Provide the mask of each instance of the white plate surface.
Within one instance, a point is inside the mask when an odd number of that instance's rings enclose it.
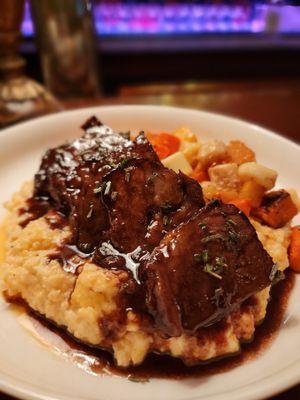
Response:
[[[261,399],[283,390],[300,381],[300,282],[298,278],[292,293],[285,321],[277,337],[269,348],[259,357],[230,371],[205,378],[196,378],[179,381],[171,381],[160,379],[151,379],[149,383],[144,384],[131,382],[121,377],[102,377],[90,375],[42,346],[21,327],[13,314],[4,303],[0,303],[0,390],[25,399],[79,400],[212,400]],[[181,126],[187,126],[203,139],[214,138],[226,140],[238,139],[243,141],[255,150],[258,161],[279,171],[278,186],[300,190],[299,172],[300,168],[300,146],[260,127],[238,120],[214,114],[198,111],[157,106],[117,106],[115,107],[101,107],[77,110],[44,117],[24,123],[0,132],[0,204],[8,200],[14,191],[18,190],[23,181],[31,178],[38,167],[41,156],[45,150],[80,135],[79,127],[90,115],[95,115],[108,125],[124,131],[131,129],[142,129],[154,131],[170,131]],[[5,211],[0,207],[0,219]]]

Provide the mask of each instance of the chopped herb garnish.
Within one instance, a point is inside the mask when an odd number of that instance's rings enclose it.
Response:
[[[223,272],[224,268],[228,266],[227,265],[225,261],[224,257],[216,257],[216,262],[215,266],[214,271],[219,274]]]
[[[235,222],[231,219],[229,219],[225,222],[229,225],[232,226],[236,226],[237,225],[236,222]]]
[[[202,259],[204,263],[204,264],[208,263],[209,259],[209,255],[207,250],[204,250],[202,253]]]
[[[111,200],[114,201],[115,201],[118,195],[118,192],[114,191],[111,193]]]
[[[111,181],[107,181],[105,186],[104,195],[108,195],[110,191],[111,187]]]
[[[130,171],[126,171],[125,174],[125,181],[128,182],[130,181],[130,174],[131,176]]]
[[[233,230],[229,230],[228,233],[231,240],[235,242],[238,242],[240,238],[239,234],[235,231]]]
[[[94,208],[93,204],[90,204],[89,212],[88,213],[86,217],[88,219],[90,219],[92,215],[93,211],[93,206]]]
[[[220,271],[218,272],[222,272],[224,267],[227,267],[227,265],[225,261],[224,257],[216,257],[216,268]]]
[[[125,172],[125,181],[128,182],[130,181],[131,173],[131,172],[134,168],[133,166],[131,167],[129,167],[124,170]]]
[[[166,226],[169,222],[169,217],[165,215],[164,217],[163,215],[163,225]]]
[[[128,377],[128,381],[129,380],[136,383],[145,383],[149,382],[149,379],[144,377],[138,377],[133,375],[129,375]]]
[[[102,190],[102,185],[101,185],[98,187],[94,188],[93,192],[96,194],[100,193]]]
[[[123,159],[120,164],[120,168],[123,168],[128,164],[129,160],[130,159]]]
[[[91,252],[93,249],[91,244],[87,243],[82,243],[79,248],[84,252]]]
[[[202,223],[199,223],[199,227],[203,230],[207,229],[206,228],[206,224]]]
[[[222,278],[222,276],[215,272],[214,269],[213,265],[209,264],[206,264],[204,267],[203,271],[211,275],[216,278],[221,280]]]
[[[201,241],[203,243],[207,243],[211,241],[215,241],[220,240],[225,241],[224,235],[223,237],[222,235],[217,233],[218,234],[213,234],[209,236],[202,238]]]

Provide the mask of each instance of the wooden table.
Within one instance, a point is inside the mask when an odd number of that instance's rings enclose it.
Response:
[[[98,100],[70,100],[63,103],[67,109],[89,106],[115,104],[156,104],[186,107],[226,114],[247,120],[273,130],[295,141],[300,143],[300,80],[285,80],[278,81],[245,82],[231,83],[191,83],[187,85],[161,85],[141,86],[133,88],[127,87],[122,89],[119,96],[111,98],[105,98]],[[300,384],[294,388],[272,398],[272,400],[293,400],[300,399]],[[13,400],[13,398],[0,393],[0,400]]]

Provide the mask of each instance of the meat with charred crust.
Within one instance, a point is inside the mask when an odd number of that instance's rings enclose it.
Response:
[[[225,205],[218,201],[213,201],[201,210],[188,221],[180,225],[165,236],[158,247],[153,251],[150,258],[140,269],[141,280],[146,286],[147,303],[149,312],[153,315],[156,326],[170,336],[178,336],[185,331],[194,332],[199,328],[214,324],[226,316],[252,294],[271,284],[270,278],[274,262],[264,249],[247,217],[233,205]]]
[[[178,174],[162,165],[149,142],[142,133],[132,142],[127,135],[120,134],[101,124],[94,116],[82,126],[86,132],[82,137],[71,143],[49,150],[43,158],[39,171],[36,175],[34,196],[31,202],[39,216],[47,211],[47,204],[69,217],[73,236],[73,243],[82,251],[88,253],[96,252],[96,260],[103,259],[97,248],[104,241],[109,242],[119,252],[129,253],[139,247],[145,251],[150,252],[157,246],[165,233],[190,217],[204,205],[201,187],[197,182],[181,173]],[[44,204],[42,210],[37,208],[37,204]]]
[[[66,244],[76,247],[102,267],[115,270],[128,269],[132,277],[128,307],[134,307],[134,298],[139,298],[140,308],[162,333],[176,337],[184,332],[194,332],[199,328],[211,325],[225,317],[251,295],[269,285],[273,263],[271,258],[264,249],[247,217],[232,205],[225,205],[220,202],[213,202],[205,207],[201,187],[198,182],[181,173],[177,173],[163,166],[145,136],[141,134],[132,142],[128,136],[116,133],[99,122],[95,117],[84,124],[85,134],[74,142],[49,150],[43,158],[40,169],[35,178],[34,196],[29,203],[29,211],[38,218],[49,209],[56,209],[68,219],[72,234],[72,242]]]

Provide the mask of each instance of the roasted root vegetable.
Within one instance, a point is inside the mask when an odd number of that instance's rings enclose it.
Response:
[[[178,173],[180,171],[181,171],[187,175],[189,175],[193,172],[191,166],[182,152],[177,152],[162,160],[163,165],[166,167],[171,169]]]
[[[197,143],[198,141],[197,136],[193,133],[191,132],[189,128],[185,127],[181,127],[173,132],[172,135],[173,135],[179,138],[181,142]]]
[[[300,210],[300,201],[297,191],[294,189],[287,189],[287,191],[290,195],[294,204],[295,204],[299,213]]]
[[[163,159],[178,151],[180,146],[180,139],[177,137],[171,134],[166,133],[162,133],[156,134],[148,133],[147,136],[148,139],[153,146],[160,159]]]
[[[300,272],[300,226],[296,226],[292,228],[292,230],[291,239],[289,249],[289,260],[291,269],[296,272]]]
[[[230,203],[238,198],[238,192],[234,189],[226,189],[228,190],[223,190],[219,192],[218,191],[217,197],[225,203]]]
[[[230,141],[227,146],[227,150],[229,158],[232,162],[237,164],[239,165],[247,162],[251,162],[255,161],[255,153],[242,142],[237,140],[235,141]]]
[[[277,177],[277,172],[274,170],[264,166],[255,162],[247,162],[239,166],[238,173],[241,180],[245,181],[253,179],[257,183],[262,186],[267,190],[269,190],[273,188],[275,184]]]
[[[200,143],[181,142],[180,149],[180,150],[185,156],[189,162],[192,166],[196,166],[198,162],[198,155],[200,147]]]
[[[223,164],[216,165],[208,169],[208,174],[212,182],[216,184],[219,189],[229,190],[238,188],[239,183],[238,168],[237,164],[233,163],[225,163]]]
[[[207,181],[209,178],[208,173],[204,170],[202,165],[201,162],[198,162],[198,163],[193,171],[191,175],[191,177],[199,182]]]
[[[296,205],[294,204],[290,195],[287,191],[283,190],[268,192],[263,198],[260,207],[252,209],[252,215],[261,222],[273,228],[281,228],[293,218],[298,212]]]
[[[221,162],[227,159],[227,151],[226,146],[222,141],[216,140],[211,140],[202,143],[200,148],[199,155],[199,160],[202,164],[205,169],[206,169],[212,165],[212,164],[216,164]]]
[[[238,208],[248,217],[250,216],[251,204],[249,200],[245,199],[237,199],[229,201],[229,203],[234,205]]]
[[[218,198],[218,192],[215,184],[208,180],[206,181],[201,182],[201,185],[203,192],[204,197],[206,202]]]
[[[249,180],[245,182],[244,182],[240,190],[239,194],[239,198],[242,199],[246,199],[250,201],[252,207],[258,207],[260,204],[265,192],[265,188],[253,180]]]

